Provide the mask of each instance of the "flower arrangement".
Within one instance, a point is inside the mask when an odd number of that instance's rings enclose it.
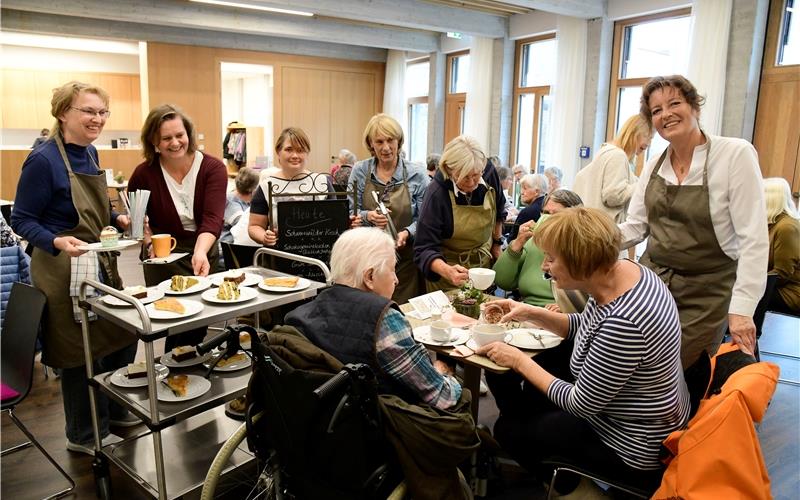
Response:
[[[476,319],[480,318],[480,306],[484,299],[483,292],[473,286],[471,281],[467,280],[458,290],[452,299],[452,305],[455,311],[466,316]]]

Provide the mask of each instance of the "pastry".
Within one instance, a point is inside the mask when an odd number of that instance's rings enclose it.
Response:
[[[246,278],[245,273],[241,272],[238,274],[232,274],[226,275],[223,277],[223,281],[229,281],[237,284],[237,285],[243,282]]]
[[[219,360],[216,366],[222,368],[236,363],[245,360],[246,356],[242,351],[236,354],[227,358],[224,357]]]
[[[199,283],[199,280],[193,277],[176,275],[171,278],[171,282],[170,289],[174,291],[184,291]]]
[[[168,297],[157,301],[156,300],[153,304],[156,310],[168,311],[179,314],[184,314],[186,310],[185,306],[178,300],[172,297]]]
[[[246,344],[251,342],[251,336],[249,333],[245,332],[241,332],[239,336],[240,345],[241,344]]]
[[[267,286],[278,287],[290,288],[294,288],[297,284],[299,280],[299,277],[275,277],[271,278],[266,278],[263,283]]]
[[[102,247],[110,247],[115,246],[118,242],[120,235],[116,228],[111,226],[107,226],[102,229],[99,237]]]
[[[141,378],[146,376],[147,374],[146,362],[137,362],[128,364],[127,369],[127,377],[130,379]]]
[[[230,301],[238,299],[240,295],[240,292],[236,283],[231,281],[223,281],[220,285],[217,294],[217,298],[221,300],[225,300]]]
[[[194,358],[198,357],[197,356],[196,348],[193,346],[177,346],[172,351],[172,359],[176,362],[180,362]]]
[[[188,389],[189,379],[188,375],[184,375],[175,375],[169,376],[163,381],[170,389],[176,397],[186,397]]]
[[[124,288],[123,293],[139,299],[145,298],[149,295],[147,289],[143,286],[132,286]]]

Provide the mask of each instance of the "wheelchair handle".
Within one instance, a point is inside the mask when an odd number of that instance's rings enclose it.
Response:
[[[339,388],[346,384],[350,376],[349,370],[343,369],[322,385],[313,391],[314,395],[319,399],[324,401],[333,393],[337,392]]]
[[[205,354],[215,348],[221,345],[229,337],[230,332],[227,328],[220,333],[216,335],[207,341],[201,343],[196,346],[197,355],[201,356]]]

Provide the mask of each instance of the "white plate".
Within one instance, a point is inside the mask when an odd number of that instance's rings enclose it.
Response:
[[[198,313],[203,310],[204,306],[202,303],[197,301],[184,299],[179,301],[184,305],[186,312],[182,314],[169,311],[155,309],[154,303],[149,304],[145,307],[146,311],[151,319],[160,320],[171,320],[189,317]]]
[[[537,349],[535,350],[548,349],[557,346],[562,342],[563,338],[551,332],[544,330],[532,328],[519,328],[507,331],[512,337],[506,342],[513,346],[524,349]],[[540,336],[541,342],[534,337],[534,335]]]
[[[110,378],[110,382],[116,386],[130,388],[147,386],[147,376],[130,379],[127,376],[127,366],[120,368],[113,373]],[[156,372],[156,378],[158,382],[169,374],[169,369],[162,364],[156,363],[154,367]]]
[[[468,330],[457,328],[452,328],[450,338],[448,341],[442,342],[433,340],[430,336],[430,329],[429,325],[422,325],[412,330],[414,339],[423,344],[446,347],[464,344],[470,337],[470,333]]]
[[[474,339],[470,338],[466,343],[466,346],[472,350],[475,351],[481,347],[476,343]],[[511,338],[511,335],[506,335],[506,336],[503,341],[507,343],[508,343]]]
[[[248,301],[258,296],[259,292],[253,288],[243,287],[239,288],[240,295],[238,299],[228,300],[224,300],[217,297],[219,288],[212,288],[205,291],[201,296],[202,299],[217,304],[234,304]]]
[[[247,287],[256,285],[262,281],[263,277],[257,274],[251,273],[245,273],[245,280],[239,283],[239,287]],[[227,271],[223,273],[218,273],[212,276],[209,276],[211,283],[215,286],[220,286],[220,285],[226,276],[237,276],[241,274],[241,272],[231,271]]]
[[[148,289],[146,297],[139,299],[142,304],[149,304],[164,297],[164,292],[157,289]],[[118,298],[111,295],[105,295],[101,300],[106,304],[110,306],[125,307],[133,307],[133,305]]]
[[[221,367],[218,365],[214,367],[213,371],[226,372],[236,371],[242,369],[249,367],[251,364],[251,360],[249,356],[245,355],[244,359],[227,365],[223,367]],[[211,365],[211,361],[205,363],[206,368]],[[243,353],[243,351],[239,351],[239,353]]]
[[[182,397],[177,396],[163,383],[159,383],[157,387],[157,400],[164,402],[182,402],[196,398],[208,392],[211,387],[211,382],[201,376],[195,375],[188,375],[189,381],[186,395]]]
[[[172,351],[170,351],[161,356],[161,362],[165,365],[169,367],[175,368],[179,368],[188,367],[196,365],[201,364],[211,358],[211,353],[207,353],[202,356],[198,356],[179,362],[174,360],[173,356]]]
[[[108,246],[104,247],[101,242],[92,243],[83,245],[76,246],[77,250],[88,251],[101,252],[105,252],[118,251],[129,247],[137,244],[140,242],[137,240],[124,240],[120,239],[114,246]]]
[[[157,288],[169,295],[187,295],[197,293],[207,289],[211,286],[211,282],[207,277],[193,276],[194,278],[198,280],[198,283],[190,287],[183,291],[175,291],[171,289],[171,279],[168,279],[158,284]]]
[[[265,291],[281,293],[289,292],[293,292],[305,289],[310,286],[310,281],[304,278],[300,278],[294,288],[283,287],[269,286],[264,284],[264,278],[259,280],[258,287]]]

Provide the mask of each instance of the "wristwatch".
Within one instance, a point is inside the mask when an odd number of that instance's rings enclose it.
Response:
[[[502,242],[502,238],[496,238],[498,239],[493,239],[492,241],[494,245],[502,245],[503,241]]]

